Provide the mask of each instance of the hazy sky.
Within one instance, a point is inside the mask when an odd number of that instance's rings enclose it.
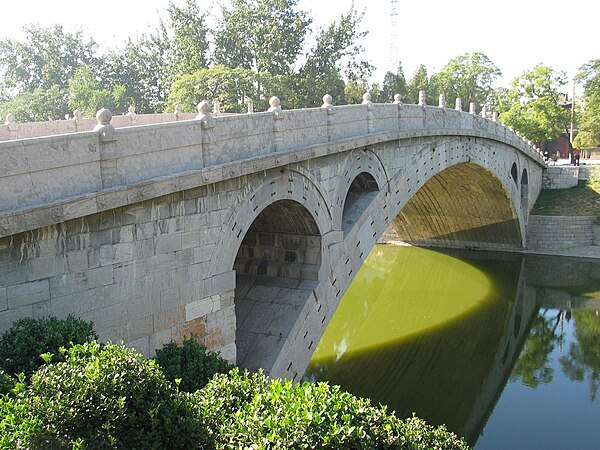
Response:
[[[566,71],[571,79],[577,72],[579,67],[587,61],[600,58],[600,31],[598,27],[598,15],[600,8],[588,0],[571,0],[561,3],[544,0],[507,0],[499,1],[463,0],[443,0],[417,1],[397,0],[397,37],[398,59],[402,62],[406,76],[410,78],[419,64],[425,64],[430,74],[440,69],[452,58],[467,52],[482,51],[504,72],[499,84],[507,85],[511,79],[539,63],[549,65],[555,69]],[[90,3],[68,0],[2,0],[0,7],[0,38],[18,37],[22,26],[30,22],[46,26],[61,22],[69,32],[82,28],[104,48],[121,46],[128,37],[155,29],[158,14],[163,14],[170,0],[101,0]],[[357,10],[366,12],[362,27],[370,32],[364,42],[366,50],[363,56],[378,68],[371,82],[381,82],[385,71],[396,68],[390,66],[391,0],[354,0]],[[314,29],[328,24],[349,8],[352,0],[300,0],[299,7],[312,13]],[[220,1],[202,0],[198,2],[203,9],[210,8],[217,14]]]

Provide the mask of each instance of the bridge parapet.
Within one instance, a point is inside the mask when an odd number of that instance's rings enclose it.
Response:
[[[0,160],[3,166],[0,172],[0,236],[6,236],[178,191],[308,159],[386,141],[423,136],[454,135],[491,139],[510,145],[542,165],[544,160],[537,150],[506,127],[482,117],[450,109],[422,105],[392,104],[373,104],[369,102],[363,104],[213,117],[209,115],[203,120],[188,120],[115,129],[114,140],[102,140],[97,130],[0,142]]]

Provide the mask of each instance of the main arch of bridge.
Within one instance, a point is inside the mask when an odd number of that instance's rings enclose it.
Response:
[[[332,314],[365,258],[381,236],[420,245],[497,249],[517,249],[523,246],[529,202],[528,173],[535,172],[526,158],[500,143],[468,137],[442,137],[434,139],[415,139],[409,143],[394,141],[347,152],[342,160],[329,157],[268,172],[253,189],[249,189],[238,197],[223,227],[211,269],[212,273],[236,272],[236,282],[232,293],[236,315],[235,343],[238,363],[252,370],[262,367],[273,376],[285,376],[293,379],[302,374]],[[521,176],[515,179],[515,166]]]

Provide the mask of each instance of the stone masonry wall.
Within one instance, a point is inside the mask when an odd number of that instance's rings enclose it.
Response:
[[[594,238],[592,230],[592,225],[596,219],[596,216],[552,216],[530,215],[527,232],[527,248],[537,250],[568,249],[566,248],[591,246],[594,242]]]

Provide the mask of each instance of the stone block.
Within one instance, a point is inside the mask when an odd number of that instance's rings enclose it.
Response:
[[[220,295],[214,295],[209,297],[208,297],[185,305],[186,321],[190,321],[199,318],[204,317],[209,314],[220,309]]]
[[[11,327],[13,322],[19,319],[26,317],[33,317],[33,312],[31,304],[25,306],[17,307],[12,309],[0,312],[0,333],[4,333],[6,331]]]
[[[88,250],[79,250],[79,251],[66,252],[67,266],[69,272],[79,272],[84,270],[89,269]]]
[[[45,317],[52,315],[51,304],[51,300],[44,300],[46,301],[39,302],[32,305],[32,315],[34,318]]]
[[[193,249],[194,253],[194,263],[200,263],[212,260],[214,250],[215,248],[215,244],[207,244]]]
[[[181,292],[179,285],[174,287],[165,289],[160,291],[160,306],[163,310],[171,308],[175,306],[183,304]]]
[[[182,249],[182,238],[180,233],[175,233],[177,234],[172,234],[160,236],[155,237],[155,254],[157,255],[174,252],[178,251]]]
[[[145,336],[140,338],[126,343],[126,346],[134,349],[141,354],[146,358],[150,358],[150,336]]]
[[[144,317],[137,317],[133,320],[129,320],[125,327],[125,342],[134,341],[143,337],[148,337],[153,334],[154,330],[154,319],[153,315],[148,315]]]
[[[198,318],[178,325],[173,328],[173,337],[174,341],[181,345],[185,337],[190,337],[195,336],[203,340],[204,340],[206,333],[206,322],[205,318]]]
[[[29,305],[45,300],[50,299],[50,288],[48,279],[45,280],[33,281],[7,287],[8,307],[10,309],[18,308],[22,306]]]
[[[154,314],[154,331],[157,332],[162,330],[169,329],[177,325],[185,322],[185,308],[181,306],[176,307],[172,308],[166,310],[160,311]]]
[[[65,259],[61,254],[52,256],[34,259],[29,261],[29,274],[28,279],[31,281],[62,275],[65,271]]]
[[[149,347],[150,353],[150,357],[154,357],[156,350],[162,348],[164,345],[173,341],[172,336],[172,331],[170,328],[165,330],[159,331],[150,336]]]
[[[7,287],[0,287],[0,312],[8,309]]]

